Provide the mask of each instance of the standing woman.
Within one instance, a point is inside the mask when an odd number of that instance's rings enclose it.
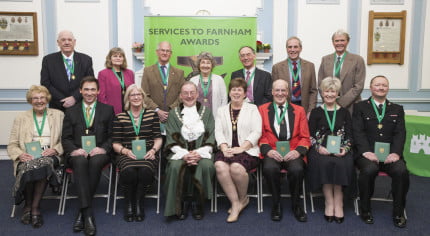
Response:
[[[247,88],[247,84],[245,80],[241,78],[234,78],[229,85],[229,94],[231,103],[220,108],[218,110],[215,122],[215,136],[220,151],[216,154],[215,161],[215,166],[218,180],[231,203],[231,207],[230,214],[227,219],[229,223],[237,221],[240,213],[249,203],[249,199],[247,193],[249,179],[248,172],[257,167],[259,152],[258,142],[262,132],[262,121],[256,105],[245,102]]]
[[[227,96],[225,84],[224,79],[220,76],[212,73],[214,66],[215,68],[216,63],[211,53],[207,52],[201,52],[197,58],[197,66],[199,70],[200,74],[191,78],[190,81],[197,85],[199,95],[198,98],[198,102],[212,110],[214,117],[216,117],[217,112],[218,108],[227,104]]]
[[[125,92],[128,86],[135,83],[134,74],[132,70],[127,69],[127,62],[124,51],[120,47],[116,47],[111,49],[106,57],[105,65],[106,69],[101,70],[98,74],[99,85],[100,87],[100,92],[98,96],[98,101],[113,106],[115,114],[117,114],[124,111],[124,98]]]
[[[24,224],[32,224],[33,228],[38,228],[42,226],[44,222],[40,211],[39,204],[48,183],[55,185],[60,184],[55,174],[55,168],[59,166],[61,154],[64,152],[61,143],[61,134],[64,115],[61,111],[54,109],[46,108],[52,97],[46,87],[33,85],[26,94],[27,102],[32,105],[32,109],[18,115],[15,119],[11,132],[9,143],[7,148],[8,154],[13,161],[14,169],[14,173],[16,180],[13,190],[16,205],[25,200],[24,210],[20,220]],[[32,156],[26,148],[26,144],[35,141],[39,141],[42,149],[41,157]]]
[[[325,212],[324,217],[329,222],[334,221],[338,223],[342,223],[344,219],[343,204],[343,195],[342,188],[349,185],[351,181],[354,169],[353,164],[353,159],[351,151],[352,141],[352,123],[349,111],[341,106],[336,102],[341,87],[341,83],[338,78],[330,76],[321,81],[320,91],[322,91],[323,105],[312,110],[310,115],[309,124],[312,146],[308,155],[309,161],[309,172],[310,184],[313,192],[322,186],[325,199]],[[328,151],[327,145],[331,145],[327,141],[330,136],[340,136],[340,153],[335,154]]]
[[[145,216],[143,205],[143,199],[147,190],[153,182],[154,178],[154,174],[158,165],[158,155],[155,154],[160,150],[162,144],[162,140],[160,132],[160,123],[157,113],[152,110],[145,109],[146,105],[144,103],[145,94],[143,90],[135,84],[131,84],[126,90],[124,104],[125,111],[116,115],[113,126],[113,149],[118,155],[115,156],[117,166],[120,171],[120,182],[124,189],[124,194],[126,203],[125,206],[124,218],[126,222],[137,221],[143,221]],[[132,140],[146,140],[146,154],[142,157],[137,156],[132,150]]]

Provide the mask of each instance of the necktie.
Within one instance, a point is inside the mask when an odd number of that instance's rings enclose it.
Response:
[[[91,114],[91,108],[92,107],[88,106],[86,108],[86,117],[88,121],[91,117],[90,118]],[[90,127],[92,125],[92,121],[90,119]]]
[[[281,121],[279,135],[279,140],[282,141],[286,141],[287,139],[287,129],[285,120],[284,119]],[[283,108],[284,108],[283,106],[279,106],[280,112],[279,116],[282,116],[283,112]]]
[[[300,78],[297,76],[297,81],[294,81],[294,75],[297,75],[298,71],[297,64],[297,62],[295,61],[291,62],[293,63],[293,84],[292,88],[293,96],[297,98],[300,97],[301,93],[301,89]]]
[[[339,56],[338,55],[335,67],[335,73],[336,71],[335,77],[340,78],[340,70],[339,66],[340,67],[341,62],[339,61],[341,61],[341,57]],[[339,68],[339,69],[339,70],[336,69]]]
[[[72,62],[70,58],[66,58],[66,64],[67,62],[66,70],[69,81],[71,77],[71,72],[70,68],[72,67]]]
[[[250,78],[250,72],[248,69],[246,72],[246,80],[248,84],[248,86],[246,94],[248,98],[251,101],[249,102],[253,102],[253,95],[252,90],[253,92],[253,87],[252,82],[249,82]]]
[[[166,78],[166,72],[165,71],[166,67],[167,66],[164,65],[160,66],[161,70],[162,73],[164,78]]]

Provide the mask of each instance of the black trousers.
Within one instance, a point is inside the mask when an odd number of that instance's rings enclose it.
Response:
[[[385,164],[381,162],[378,164],[367,159],[368,158],[360,157],[355,161],[360,171],[358,180],[360,200],[360,208],[362,212],[367,212],[371,211],[370,198],[373,196],[375,184],[375,179],[379,171],[383,171],[387,173],[392,179],[392,183],[391,185],[393,197],[393,215],[397,216],[402,214],[404,210],[406,202],[406,195],[408,191],[409,187],[409,173],[406,167],[406,162],[402,159],[393,163]]]
[[[265,178],[272,196],[272,201],[274,205],[280,202],[281,171],[281,169],[287,170],[287,175],[289,186],[290,191],[292,198],[292,207],[298,206],[300,203],[300,193],[304,176],[305,163],[302,158],[298,158],[287,162],[277,162],[274,158],[265,157],[263,160],[263,174]]]
[[[74,179],[81,207],[79,208],[84,208],[91,207],[91,203],[99,182],[102,170],[104,166],[110,162],[110,157],[105,154],[100,154],[92,157],[87,158],[82,156],[71,156],[68,161],[72,168],[74,173]]]

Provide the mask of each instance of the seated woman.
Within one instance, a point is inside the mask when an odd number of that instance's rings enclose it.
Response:
[[[213,69],[216,64],[215,60],[212,54],[208,52],[201,52],[197,58],[197,67],[200,73],[200,74],[191,78],[190,81],[197,85],[199,94],[198,98],[198,102],[207,107],[211,109],[214,116],[216,118],[216,113],[219,107],[223,106],[227,104],[227,97],[225,84],[224,79],[220,76],[212,73]]]
[[[20,221],[24,224],[32,224],[33,228],[38,228],[42,226],[44,222],[40,211],[39,204],[48,183],[55,185],[59,185],[59,179],[55,174],[55,169],[61,161],[60,157],[63,153],[63,149],[61,143],[61,134],[64,115],[60,110],[46,108],[51,99],[51,95],[45,87],[32,85],[26,95],[27,102],[32,105],[32,109],[20,114],[15,118],[10,137],[9,143],[7,148],[8,154],[14,163],[14,172],[16,179],[13,189],[13,195],[15,199],[15,204],[18,205],[24,200],[25,202],[23,214]],[[42,152],[30,154],[31,150],[27,150],[27,148],[39,146],[40,145]]]
[[[102,70],[98,73],[98,77],[100,89],[100,92],[98,96],[98,101],[113,106],[115,114],[125,111],[124,108],[124,98],[127,87],[135,82],[134,74],[133,70],[127,69],[127,61],[123,49],[116,47],[111,49],[106,57],[105,66],[106,68]]]
[[[125,111],[116,115],[113,126],[113,149],[118,155],[115,156],[117,166],[120,171],[120,182],[124,189],[125,205],[124,218],[126,222],[137,221],[143,221],[145,216],[143,205],[143,200],[146,190],[152,185],[154,178],[154,174],[158,165],[158,157],[157,153],[161,147],[162,141],[158,116],[154,111],[145,109],[144,99],[145,95],[144,91],[134,83],[127,88],[124,99]],[[146,154],[143,156],[138,156],[132,150],[132,140],[146,140]]]
[[[248,181],[248,172],[257,167],[259,152],[258,142],[262,132],[262,121],[256,105],[245,102],[247,88],[247,84],[245,80],[241,78],[236,78],[230,81],[229,90],[229,94],[231,103],[218,109],[217,115],[215,121],[215,137],[220,150],[216,155],[215,160],[215,167],[218,180],[231,203],[230,214],[227,219],[227,222],[236,222],[240,213],[249,203],[249,198],[247,197]]]
[[[351,153],[352,137],[352,123],[349,111],[336,103],[341,86],[341,81],[335,77],[327,77],[321,82],[320,89],[322,92],[323,104],[311,111],[309,122],[309,127],[312,146],[308,155],[309,161],[309,171],[310,185],[313,192],[322,186],[325,199],[325,212],[324,217],[329,222],[335,221],[338,223],[342,223],[344,219],[343,204],[343,196],[342,187],[350,184],[353,172],[353,158]],[[326,142],[330,136],[340,136],[340,153],[331,153],[328,149],[327,145],[332,145]]]

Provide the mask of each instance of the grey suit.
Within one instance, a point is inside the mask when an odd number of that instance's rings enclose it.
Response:
[[[366,71],[364,60],[361,56],[347,52],[346,53],[345,58],[341,68],[340,75],[340,80],[342,84],[338,101],[339,105],[347,109],[352,113],[353,104],[361,101],[361,96],[360,96],[364,86]],[[335,56],[333,53],[323,57],[319,70],[318,75],[318,86],[321,82],[326,77],[334,75],[334,64]]]
[[[301,92],[301,104],[304,108],[307,114],[311,110],[316,107],[318,91],[316,85],[316,80],[315,67],[313,63],[304,59],[300,58],[301,68],[300,76]],[[286,80],[288,84],[290,89],[289,94],[292,95],[291,76],[288,63],[288,58],[276,64],[272,68],[272,75],[273,81],[280,79]]]

